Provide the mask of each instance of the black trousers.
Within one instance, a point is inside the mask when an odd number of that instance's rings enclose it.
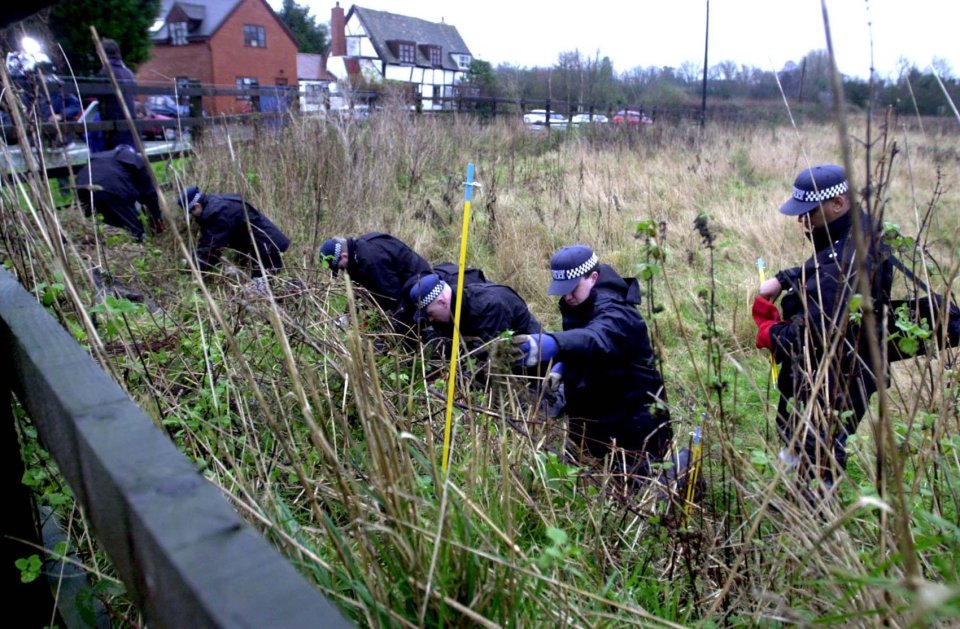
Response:
[[[95,191],[93,195],[93,205],[96,212],[101,215],[106,224],[126,229],[136,240],[142,240],[145,234],[143,222],[140,213],[135,206],[125,202],[109,192]],[[81,201],[84,207],[85,214],[90,216],[89,195],[85,193],[80,195]]]

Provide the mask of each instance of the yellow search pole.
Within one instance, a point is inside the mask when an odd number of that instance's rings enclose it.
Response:
[[[474,163],[468,163],[465,186],[465,197],[461,238],[455,311],[450,368],[448,386],[442,461],[442,470],[445,475],[448,470],[452,424],[453,399],[455,387],[459,349],[459,325],[461,312],[463,287],[471,209],[472,190],[475,185],[474,180]]]

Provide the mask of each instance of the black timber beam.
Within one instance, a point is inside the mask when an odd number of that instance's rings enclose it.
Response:
[[[245,524],[217,488],[206,480],[151,420],[7,271],[0,268],[0,354],[8,364],[9,386],[36,425],[41,440],[53,457],[91,523],[96,536],[150,627],[349,627],[341,613],[259,534]]]

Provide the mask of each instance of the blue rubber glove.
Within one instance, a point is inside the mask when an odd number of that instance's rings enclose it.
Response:
[[[533,367],[542,362],[548,362],[556,356],[558,349],[557,343],[554,337],[546,333],[541,334],[525,335],[518,335],[513,338],[513,343],[518,349],[519,361],[522,366],[529,367]]]
[[[562,383],[563,369],[563,363],[555,363],[551,368],[550,372],[545,376],[544,381],[547,390],[555,394],[559,389]]]

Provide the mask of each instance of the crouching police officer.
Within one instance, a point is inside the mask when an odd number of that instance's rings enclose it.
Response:
[[[284,233],[257,209],[238,195],[205,194],[193,185],[179,198],[179,205],[200,224],[201,234],[195,250],[196,261],[202,271],[211,271],[218,263],[225,248],[235,250],[244,257],[251,270],[250,290],[260,294],[266,293],[266,277],[277,273],[283,266],[281,254],[289,248],[290,240]]]
[[[665,400],[663,381],[650,344],[646,324],[637,308],[640,303],[640,288],[636,278],[624,279],[610,266],[601,263],[591,247],[575,245],[560,249],[551,260],[552,281],[547,294],[563,296],[559,302],[563,331],[514,337],[522,363],[529,367],[554,361],[548,380],[562,381],[565,392],[571,446],[576,457],[582,460],[584,453],[603,458],[615,446],[627,451],[627,474],[647,476],[650,472],[648,464],[662,461],[671,443],[672,429],[663,404]]]
[[[329,266],[334,277],[341,270],[345,271],[352,281],[366,289],[377,306],[390,316],[400,310],[411,282],[417,277],[431,272],[431,265],[403,241],[387,233],[373,232],[350,238],[335,238],[327,240],[321,247],[320,254]],[[408,316],[405,322],[409,327],[410,320]]]
[[[818,475],[825,485],[832,485],[836,473],[847,465],[845,446],[848,436],[854,433],[879,382],[873,371],[866,332],[851,316],[850,299],[860,291],[859,272],[866,272],[873,302],[878,306],[889,299],[893,268],[888,258],[881,253],[877,227],[864,211],[853,207],[845,171],[840,166],[825,164],[806,169],[796,177],[792,197],[779,208],[782,214],[796,217],[807,238],[811,240],[816,252],[801,266],[782,271],[761,284],[751,312],[758,327],[756,346],[773,350],[776,361],[782,363],[777,382],[780,398],[777,417],[778,431],[786,447],[780,457],[791,466],[800,463],[809,475]],[[853,217],[857,211],[868,253],[859,270],[855,263],[856,243]],[[876,340],[882,340],[884,323],[879,315],[876,319]],[[773,302],[783,293],[779,310]]]
[[[148,170],[149,166],[131,146],[121,145],[112,150],[90,154],[90,162],[77,173],[77,195],[86,216],[90,216],[94,210],[101,215],[106,224],[126,229],[138,242],[144,240],[144,224],[138,204],[145,209],[151,229],[156,233],[164,230],[164,222],[159,207],[157,193],[150,178]]]
[[[509,329],[522,336],[541,332],[541,325],[531,313],[523,299],[509,287],[487,282],[465,283],[463,287],[459,333],[471,350],[496,338]],[[456,297],[453,286],[435,273],[430,273],[418,279],[410,289],[409,298],[415,320],[426,318],[443,338],[452,338]]]

